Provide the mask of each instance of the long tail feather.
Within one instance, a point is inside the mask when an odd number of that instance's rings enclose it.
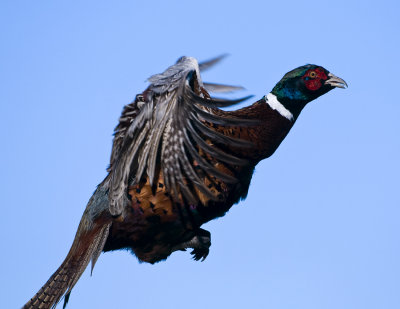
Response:
[[[53,274],[43,286],[23,307],[23,309],[44,309],[55,308],[62,297],[65,295],[64,302],[64,309],[68,301],[72,289],[92,259],[92,268],[102,250],[106,240],[111,223],[109,215],[104,215],[104,210],[107,198],[101,190],[97,190],[90,200],[80,223],[73,243],[67,256],[59,268]]]

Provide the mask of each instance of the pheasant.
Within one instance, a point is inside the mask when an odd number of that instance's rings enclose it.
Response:
[[[149,77],[150,85],[129,104],[124,107],[115,131],[108,175],[98,186],[88,203],[83,215],[70,251],[62,264],[24,308],[54,308],[64,295],[64,308],[67,303],[72,289],[90,262],[92,270],[101,252],[123,249],[130,249],[141,262],[155,263],[167,259],[174,251],[190,249],[195,260],[203,260],[207,257],[211,243],[211,234],[200,226],[215,218],[223,216],[233,205],[246,197],[254,169],[258,162],[272,155],[289,132],[305,105],[311,101],[337,87],[346,89],[347,83],[320,66],[308,64],[288,72],[269,93],[248,107],[233,111],[219,109],[244,101],[250,97],[233,100],[212,98],[208,92],[224,92],[236,90],[241,87],[207,83],[202,81],[200,71],[207,69],[219,61],[220,57],[199,64],[195,58],[182,57],[162,73]]]

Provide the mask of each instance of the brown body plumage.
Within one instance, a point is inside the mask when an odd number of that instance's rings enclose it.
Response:
[[[211,243],[210,233],[200,228],[205,222],[224,215],[233,204],[246,197],[253,171],[259,161],[272,155],[292,127],[298,114],[288,117],[276,108],[265,97],[248,107],[235,111],[223,111],[217,107],[233,105],[244,100],[226,100],[212,99],[206,89],[219,90],[232,90],[236,87],[202,83],[200,70],[216,63],[219,59],[198,65],[194,58],[182,57],[162,74],[155,75],[150,78],[151,85],[130,104],[125,106],[115,133],[108,175],[98,187],[89,202],[82,217],[74,242],[65,260],[60,267],[24,308],[52,308],[64,294],[67,303],[71,290],[91,260],[92,269],[101,252],[129,248],[143,262],[155,263],[165,259],[174,251],[191,248],[195,260],[204,259],[208,254]],[[322,89],[320,96],[334,87]]]
[[[168,257],[175,248],[184,242],[191,240],[196,234],[201,225],[210,220],[224,215],[233,204],[246,196],[255,165],[261,160],[271,155],[277,148],[294,123],[282,118],[278,112],[271,109],[263,99],[250,106],[234,112],[228,112],[220,110],[214,110],[219,116],[240,119],[244,118],[256,120],[258,124],[247,127],[239,127],[209,126],[214,130],[228,136],[248,141],[252,143],[250,147],[238,148],[226,146],[224,150],[236,156],[247,160],[247,164],[240,166],[231,165],[221,162],[215,161],[214,166],[221,172],[241,180],[240,182],[229,184],[215,177],[211,179],[205,176],[202,180],[218,200],[213,200],[204,194],[197,192],[200,202],[195,207],[188,205],[183,206],[175,204],[163,181],[163,177],[161,172],[154,194],[147,178],[146,184],[129,187],[129,192],[131,203],[129,211],[124,217],[122,221],[116,220],[112,224],[109,236],[104,248],[106,251],[130,247],[140,260],[152,263],[157,262]],[[223,145],[213,145],[218,148]]]

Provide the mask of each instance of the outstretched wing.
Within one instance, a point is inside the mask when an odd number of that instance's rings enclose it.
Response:
[[[212,125],[232,126],[245,124],[247,120],[224,117],[213,113],[213,109],[233,105],[248,99],[248,97],[236,100],[210,99],[200,76],[200,69],[196,59],[188,57],[181,57],[176,64],[170,67],[165,72],[149,77],[150,85],[141,98],[137,98],[132,106],[124,108],[126,119],[121,117],[120,121],[128,121],[129,125],[118,127],[115,136],[110,167],[110,187],[109,191],[110,211],[113,216],[120,215],[127,202],[127,185],[136,185],[147,179],[153,187],[162,175],[166,187],[175,201],[195,204],[199,203],[198,190],[213,200],[217,199],[204,183],[204,175],[218,178],[227,183],[236,183],[236,179],[219,171],[210,159],[234,165],[242,165],[248,163],[244,159],[236,157],[224,151],[215,145],[227,145],[237,147],[249,146],[249,142],[228,137],[211,129]],[[216,85],[220,90],[230,86]]]

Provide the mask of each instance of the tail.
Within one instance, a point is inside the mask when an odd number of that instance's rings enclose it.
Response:
[[[108,199],[106,193],[99,187],[93,195],[87,206],[80,223],[72,246],[67,256],[61,265],[38,292],[23,306],[23,309],[39,309],[55,308],[64,294],[65,296],[63,309],[67,303],[72,289],[84,271],[91,260],[92,262],[92,270],[102,250],[107,239],[111,222],[109,215],[105,215],[107,206],[108,210]]]

